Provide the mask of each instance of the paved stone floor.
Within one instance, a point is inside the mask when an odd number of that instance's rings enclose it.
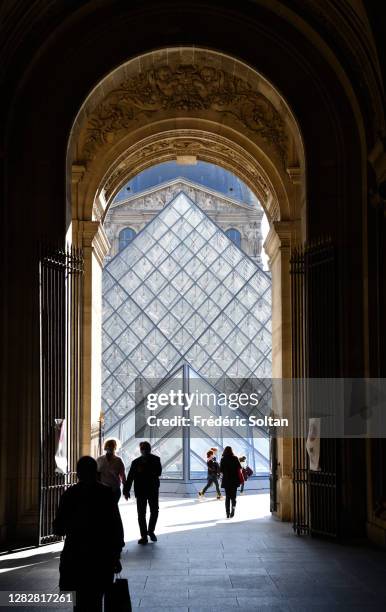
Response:
[[[359,545],[346,545],[295,537],[290,525],[281,523],[271,518],[268,511],[269,500],[267,494],[247,494],[239,498],[236,517],[230,520],[224,518],[224,504],[211,494],[202,500],[182,498],[162,499],[157,543],[139,546],[134,501],[120,503],[120,507],[125,527],[126,546],[123,553],[123,573],[129,580],[134,610],[151,612],[248,611],[305,611],[309,612],[362,611],[380,611],[386,609],[386,552]],[[0,557],[0,590],[57,590],[57,568],[61,544]]]

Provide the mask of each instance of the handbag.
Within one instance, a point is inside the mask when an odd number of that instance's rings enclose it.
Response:
[[[245,482],[242,469],[241,467],[239,468],[238,469],[238,473],[239,483],[240,485],[244,483]]]
[[[105,612],[131,612],[132,608],[129,588],[127,579],[116,576],[114,581],[106,592],[104,600],[104,608]]]

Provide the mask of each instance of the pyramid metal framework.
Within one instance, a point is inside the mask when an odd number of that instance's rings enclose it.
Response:
[[[271,378],[271,277],[234,244],[226,235],[185,193],[181,192],[153,218],[125,249],[108,262],[103,271],[102,398],[105,421],[105,435],[118,436],[122,443],[121,453],[126,465],[137,452],[138,440],[135,436],[135,381],[138,377],[166,379],[185,364],[215,387],[222,379]],[[247,455],[249,464],[255,468],[255,473],[267,473],[269,461],[268,441],[252,434],[247,440],[229,431],[213,441],[221,446],[232,443],[237,453]],[[183,478],[183,436],[175,433],[154,441],[163,458],[164,477]],[[214,442],[203,435],[190,440],[189,473],[191,478],[205,476],[204,453]]]

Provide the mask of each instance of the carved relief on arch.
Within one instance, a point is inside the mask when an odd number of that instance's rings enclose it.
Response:
[[[161,59],[155,60],[151,68],[139,69],[111,89],[95,107],[87,112],[87,120],[82,132],[80,155],[86,161],[90,161],[104,145],[115,142],[125,131],[138,126],[138,122],[148,120],[155,121],[164,116],[204,117],[210,114],[212,118],[217,117],[219,123],[223,123],[225,115],[236,120],[251,136],[255,135],[274,148],[285,166],[287,159],[289,139],[285,122],[275,106],[246,76],[253,71],[244,69],[243,74],[238,70],[210,65],[208,57],[213,61],[214,57],[196,52],[194,61],[190,63],[178,62],[178,55],[169,57],[167,64]],[[217,57],[217,64],[225,66]]]
[[[102,185],[101,191],[104,201],[110,202],[122,186],[136,174],[153,165],[166,161],[175,160],[177,156],[192,155],[203,161],[214,163],[223,167],[239,176],[253,191],[269,214],[270,219],[279,219],[279,209],[276,196],[268,178],[252,156],[241,147],[221,136],[210,134],[196,130],[177,130],[172,132],[166,132],[149,137],[137,143],[128,149],[117,161],[106,175]]]

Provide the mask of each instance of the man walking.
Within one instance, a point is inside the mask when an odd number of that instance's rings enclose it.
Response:
[[[54,524],[54,533],[65,537],[65,543],[61,554],[59,570],[60,574],[59,588],[63,591],[76,591],[76,604],[74,610],[81,612],[102,612],[102,599],[113,583],[114,573],[120,571],[121,565],[119,561],[121,550],[124,546],[123,529],[119,510],[111,488],[104,485],[97,481],[97,463],[91,456],[83,456],[77,463],[78,483],[68,488],[61,497]]]
[[[207,453],[207,483],[203,489],[199,492],[199,496],[204,496],[209,487],[213,484],[215,485],[217,493],[217,499],[221,499],[221,492],[219,486],[218,479],[220,472],[219,465],[215,456],[214,451],[216,449],[210,449]]]
[[[154,532],[158,518],[159,508],[159,489],[160,483],[159,478],[162,472],[162,468],[159,456],[151,454],[151,446],[149,442],[141,442],[139,446],[141,455],[132,462],[123,491],[125,499],[129,498],[132,484],[134,483],[134,489],[137,505],[138,520],[141,537],[137,543],[144,545],[148,543],[148,536],[154,543],[158,540]],[[146,519],[147,504],[149,504],[150,516],[148,526]]]

